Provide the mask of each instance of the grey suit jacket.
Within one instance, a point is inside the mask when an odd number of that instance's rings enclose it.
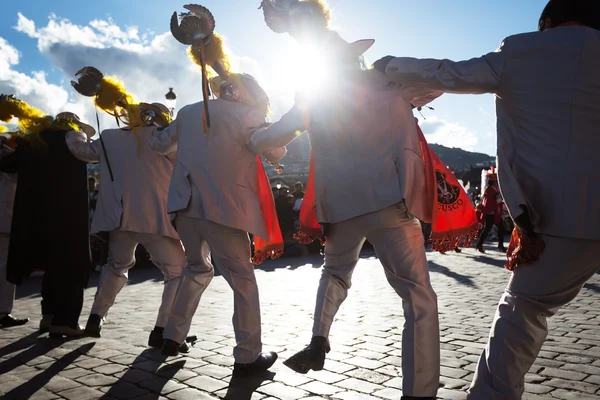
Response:
[[[102,135],[114,177],[114,183],[111,180],[107,162],[99,140],[89,142],[81,132],[70,132],[67,136],[67,145],[76,158],[91,163],[100,162],[100,183],[98,200],[91,227],[91,233],[117,230],[156,234],[178,239],[178,235],[171,223],[170,217],[167,212],[167,200],[169,184],[173,168],[174,154],[166,156],[158,155],[148,145],[155,127],[144,127],[133,132],[121,129],[111,129],[103,131]]]
[[[522,206],[529,207],[536,232],[550,235],[584,239],[600,240],[600,170],[598,166],[600,143],[600,31],[578,26],[566,26],[540,32],[522,34],[506,38],[498,50],[482,57],[460,62],[445,60],[398,58],[391,61],[386,70],[389,79],[398,83],[424,90],[474,94],[491,93],[496,94],[498,145],[498,171],[501,190],[511,215],[515,218],[522,214]]]
[[[205,219],[250,233],[266,239],[266,233],[258,196],[256,155],[267,153],[271,161],[277,161],[286,154],[286,150],[275,145],[261,133],[265,124],[265,115],[255,109],[240,103],[218,99],[208,101],[211,124],[210,133],[206,135],[202,128],[203,102],[188,105],[180,110],[175,121],[166,129],[156,132],[150,143],[153,150],[163,155],[176,150],[176,160],[170,186],[168,200],[168,212],[191,217]]]
[[[280,120],[265,130],[267,135],[285,138],[285,132],[308,128],[314,161],[315,186],[318,218],[320,223],[335,223],[384,209],[403,200],[412,214],[425,221],[431,221],[431,205],[427,202],[425,188],[425,170],[414,118],[410,105],[413,97],[396,88],[390,88],[384,75],[374,70],[362,73],[361,78],[354,81],[342,80],[333,85],[335,89],[314,97],[307,105],[309,124],[305,124],[306,118],[293,109]]]

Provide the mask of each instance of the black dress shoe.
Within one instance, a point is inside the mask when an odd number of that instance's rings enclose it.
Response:
[[[407,396],[403,396],[402,395],[401,400],[436,400],[436,397],[421,397]]]
[[[0,327],[9,327],[20,326],[26,324],[29,320],[29,318],[24,319],[20,319],[16,318],[9,314],[4,317],[0,320]]]
[[[99,317],[101,316],[95,314],[91,314],[88,319],[85,329],[85,334],[92,337],[97,337],[97,338],[101,337],[101,331],[103,322],[102,321],[102,317]]]
[[[303,374],[308,373],[311,369],[315,371],[320,371],[323,369],[326,353],[330,352],[330,348],[327,339],[324,337],[313,337],[310,344],[302,350],[294,355],[284,362],[285,365],[296,372]]]
[[[501,252],[506,253],[507,251],[507,249],[503,246],[499,246],[498,249]]]
[[[148,342],[148,346],[154,348],[158,348],[162,346],[163,344],[163,336],[164,328],[155,326],[152,332],[150,333]]]
[[[233,377],[247,377],[256,375],[264,372],[268,370],[276,361],[278,357],[277,353],[273,352],[269,352],[267,353],[261,353],[255,361],[249,364],[235,363],[233,371]]]
[[[191,347],[187,341],[185,341],[181,344],[169,339],[164,339],[162,346],[161,354],[167,356],[173,356],[171,357],[177,356],[181,353],[187,354],[191,351]]]

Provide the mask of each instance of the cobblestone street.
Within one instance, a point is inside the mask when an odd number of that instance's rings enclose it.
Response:
[[[200,338],[188,356],[165,359],[159,351],[146,348],[148,335],[154,324],[162,289],[159,270],[150,267],[132,269],[130,284],[124,288],[108,316],[101,339],[87,338],[64,342],[36,333],[40,317],[39,279],[32,279],[19,289],[13,315],[33,319],[23,327],[0,330],[0,394],[7,399],[168,399],[173,400],[202,399],[261,400],[332,399],[350,400],[377,399],[401,399],[401,329],[403,322],[401,301],[388,285],[379,260],[366,254],[357,267],[349,297],[342,307],[333,326],[331,338],[332,349],[325,364],[325,371],[300,376],[283,366],[282,361],[306,345],[310,339],[313,308],[322,258],[285,259],[264,263],[257,272],[262,304],[264,350],[278,351],[279,359],[269,374],[253,379],[231,381],[233,334],[231,323],[233,294],[222,277],[216,276],[203,298],[190,333]],[[464,399],[479,355],[486,341],[496,305],[510,274],[503,267],[505,256],[489,247],[485,256],[467,248],[460,254],[428,254],[433,285],[438,295],[442,344],[440,398]],[[573,303],[561,311],[549,322],[551,333],[536,363],[527,376],[525,399],[600,399],[600,276],[596,275]],[[93,298],[98,273],[93,273],[80,322],[85,324]]]

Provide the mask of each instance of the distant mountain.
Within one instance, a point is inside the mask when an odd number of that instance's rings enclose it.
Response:
[[[488,168],[493,165],[495,165],[495,157],[481,153],[471,152],[458,148],[451,148],[436,144],[430,144],[431,148],[445,164],[455,171],[464,171],[473,168]]]

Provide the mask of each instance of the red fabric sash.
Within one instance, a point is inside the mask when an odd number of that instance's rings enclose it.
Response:
[[[455,177],[445,165],[429,147],[420,128],[417,123],[417,128],[426,170],[426,198],[432,211],[432,231],[429,242],[434,250],[442,252],[451,250],[462,244],[469,246],[476,237],[480,227],[474,208],[466,192]],[[307,244],[318,238],[324,241],[321,235],[321,228],[317,219],[314,180],[314,161],[311,154],[309,174],[305,195],[300,212],[301,230],[294,236],[300,243]]]
[[[281,256],[284,250],[283,239],[278,220],[272,191],[267,174],[262,163],[261,157],[257,154],[257,183],[260,206],[268,238],[265,240],[254,235],[254,254],[252,258],[252,262],[257,265],[262,263],[266,259],[275,259]]]
[[[317,218],[316,205],[316,199],[314,177],[314,159],[311,153],[309,170],[309,174],[304,196],[299,215],[299,217],[301,228],[293,237],[301,244],[310,244],[316,239],[322,239],[322,230]]]

